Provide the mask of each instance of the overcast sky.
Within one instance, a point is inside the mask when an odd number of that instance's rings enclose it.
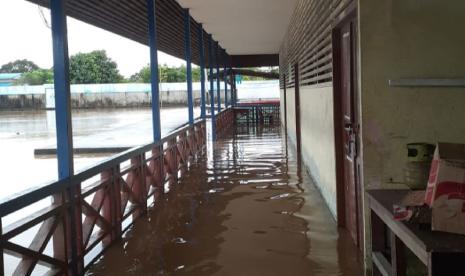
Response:
[[[0,37],[0,66],[8,62],[18,59],[28,59],[34,62],[41,67],[46,68],[51,68],[53,63],[52,56],[51,31],[47,26],[42,17],[38,6],[24,0],[0,0],[0,24],[1,28]],[[106,50],[109,57],[116,61],[119,69],[122,74],[127,77],[138,71],[149,62],[149,48],[146,46],[68,17],[68,29],[69,49],[70,55],[80,52],[89,52],[93,50],[102,49]],[[159,63],[177,66],[186,63],[182,60],[159,52]],[[49,19],[50,14],[49,10],[42,8],[46,18]]]

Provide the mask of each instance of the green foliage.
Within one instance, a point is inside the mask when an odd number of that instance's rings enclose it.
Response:
[[[175,67],[169,67],[165,65],[161,66],[159,66],[160,80],[160,82],[174,83],[175,82],[185,82],[186,80],[186,68],[185,66]]]
[[[70,80],[72,84],[80,84],[103,83],[118,83],[123,81],[124,79],[119,73],[116,62],[115,62],[109,58],[104,50],[98,50],[87,53],[79,53],[70,57]]]
[[[146,65],[148,66],[143,67],[140,71],[133,75],[129,78],[129,82],[144,83],[150,83],[150,81],[151,75],[150,77],[151,71],[149,65]]]
[[[193,82],[200,82],[201,76],[200,77],[201,73],[200,67],[196,67],[192,69],[192,74]]]
[[[186,82],[187,77],[186,76],[186,66],[174,67],[170,67],[165,64],[159,66],[159,70],[160,82],[168,83],[181,82]],[[151,71],[149,65],[143,67],[140,71],[130,77],[129,80],[131,82],[146,83],[150,83],[150,73]],[[192,69],[193,82],[197,82],[200,81],[200,68],[197,67]]]
[[[0,73],[27,73],[39,69],[39,68],[36,64],[31,61],[24,59],[22,60],[18,60],[5,64],[0,67]]]
[[[15,85],[39,85],[53,83],[53,74],[52,70],[46,69],[38,69],[31,72],[24,73],[15,83]]]

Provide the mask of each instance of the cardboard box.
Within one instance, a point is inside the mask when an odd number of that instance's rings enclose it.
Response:
[[[425,202],[432,210],[432,230],[448,232],[461,234],[465,234],[465,144],[438,143],[432,163],[427,189],[425,196]]]

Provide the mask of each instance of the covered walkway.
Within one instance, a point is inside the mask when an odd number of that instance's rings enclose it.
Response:
[[[121,241],[116,242],[90,270],[89,275],[156,275],[167,274],[208,275],[361,275],[361,265],[358,259],[358,252],[348,236],[338,228],[319,193],[306,171],[302,170],[294,155],[293,149],[287,145],[287,139],[279,126],[260,126],[253,125],[231,127],[218,136],[216,144],[208,144],[206,153],[197,157],[183,178],[170,188],[169,192],[149,209],[147,217],[137,220]]]

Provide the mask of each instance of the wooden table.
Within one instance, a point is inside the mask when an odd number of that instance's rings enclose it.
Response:
[[[402,276],[406,275],[405,247],[409,248],[419,259],[427,267],[428,275],[433,276],[454,276],[456,275],[465,276],[465,235],[460,235],[441,232],[434,232],[428,229],[422,229],[417,225],[409,223],[397,221],[393,219],[393,205],[399,202],[409,192],[404,190],[372,190],[367,192],[369,200],[371,215],[372,255],[374,275],[397,275]]]

